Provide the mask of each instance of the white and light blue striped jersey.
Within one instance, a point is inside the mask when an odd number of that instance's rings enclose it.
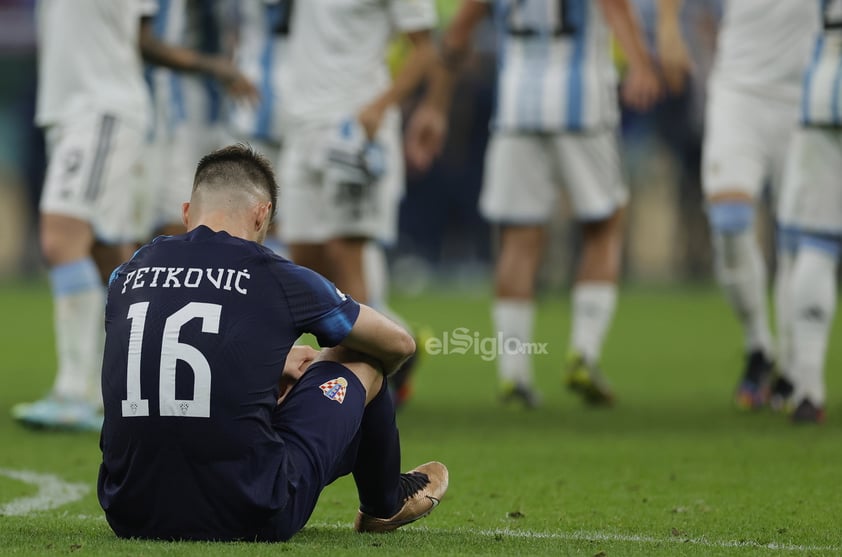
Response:
[[[494,15],[499,33],[497,95],[493,128],[500,130],[545,132],[589,130],[616,126],[618,120],[617,77],[612,57],[610,32],[596,3],[591,0],[493,0]]]
[[[818,7],[815,0],[726,0],[717,43],[717,50],[711,79],[765,97],[776,98],[797,103],[800,96],[803,73],[808,63],[811,44],[818,29]]]
[[[829,126],[842,126],[842,0],[818,0],[823,6],[823,29],[816,41],[812,61],[805,75],[802,102],[802,123],[806,125]]]
[[[231,130],[236,137],[279,143],[282,139],[280,121],[280,74],[282,70],[286,39],[288,33],[291,2],[287,0],[249,0],[236,3],[237,39],[235,62],[240,71],[259,88],[260,102],[256,107],[241,101],[233,101],[229,113]]]
[[[212,77],[187,74],[161,67],[147,68],[147,78],[152,94],[155,113],[154,134],[171,133],[176,127],[184,125],[199,128],[211,126],[221,121],[222,92],[219,84]],[[193,49],[210,54],[218,54],[221,50],[217,11],[218,3],[214,0],[159,0],[159,9],[153,24],[156,36],[165,42]]]

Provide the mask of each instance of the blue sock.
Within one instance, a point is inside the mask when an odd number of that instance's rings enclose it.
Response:
[[[53,267],[49,272],[49,277],[53,294],[56,298],[102,287],[101,279],[97,268],[92,258],[86,258]]]
[[[353,473],[360,500],[360,510],[369,515],[381,518],[388,518],[396,514],[402,504],[399,491],[400,465],[400,446],[399,435],[395,419],[395,409],[387,386],[387,382],[383,380],[383,385],[377,396],[366,406],[359,432],[359,443]]]

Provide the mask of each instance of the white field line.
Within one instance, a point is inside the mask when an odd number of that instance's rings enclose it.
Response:
[[[15,499],[7,503],[0,505],[0,516],[21,516],[40,511],[50,510],[80,499],[90,491],[89,485],[82,483],[73,483],[65,482],[55,475],[38,473],[27,470],[0,469],[0,475],[38,487],[38,492],[32,496]]]
[[[719,540],[702,537],[686,537],[680,536],[660,537],[632,534],[619,534],[597,531],[549,532],[534,532],[526,530],[501,529],[481,530],[474,530],[466,528],[442,529],[419,526],[406,526],[404,530],[430,533],[431,535],[450,534],[485,537],[494,539],[501,538],[535,539],[542,540],[613,542],[646,545],[669,544],[683,545],[682,544],[713,548],[735,548],[760,549],[776,552],[809,553],[822,552],[842,552],[842,545],[808,545],[777,543],[763,543],[752,540]],[[350,531],[353,525],[349,523],[316,523],[307,523],[306,528],[341,531]],[[104,515],[89,515],[79,514],[69,518],[76,518],[80,520],[104,521]],[[0,470],[0,473],[8,472]]]

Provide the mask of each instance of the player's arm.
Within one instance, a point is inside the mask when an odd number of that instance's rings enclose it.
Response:
[[[388,108],[401,102],[418,87],[435,58],[435,50],[432,40],[430,30],[421,30],[405,33],[412,46],[410,53],[401,69],[392,81],[391,86],[360,111],[358,118],[370,139],[375,136],[385,113]]]
[[[402,327],[378,312],[363,304],[360,304],[360,311],[356,321],[347,337],[339,344],[371,357],[380,363],[383,374],[387,376],[397,371],[404,362],[415,353],[416,347],[413,337]]]
[[[688,51],[682,35],[680,18],[683,0],[658,0],[658,15],[656,35],[658,58],[662,73],[668,89],[673,93],[680,93],[684,88],[692,66]]]
[[[253,84],[227,59],[221,56],[209,56],[192,49],[169,44],[162,41],[155,35],[151,18],[144,18],[141,23],[140,39],[140,48],[143,58],[149,63],[166,67],[174,70],[193,73],[199,73],[211,76],[219,81],[233,97],[240,98],[255,102],[259,99],[259,93]]]
[[[442,39],[437,58],[431,66],[428,77],[427,92],[424,99],[414,112],[407,127],[406,147],[408,162],[415,168],[421,170],[427,169],[443,147],[447,131],[447,116],[449,112],[456,78],[468,55],[474,31],[478,23],[489,13],[489,3],[478,0],[464,0]]]
[[[628,70],[621,89],[623,101],[630,106],[638,110],[645,110],[657,101],[661,94],[661,86],[652,60],[648,51],[634,11],[629,0],[597,0],[598,5],[628,61]]]

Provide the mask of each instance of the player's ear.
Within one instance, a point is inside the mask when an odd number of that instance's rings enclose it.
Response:
[[[257,205],[255,213],[255,230],[258,231],[268,228],[270,217],[271,219],[271,202],[266,203],[261,203]]]
[[[189,213],[190,203],[185,201],[182,205],[182,221],[185,227],[189,230]]]

